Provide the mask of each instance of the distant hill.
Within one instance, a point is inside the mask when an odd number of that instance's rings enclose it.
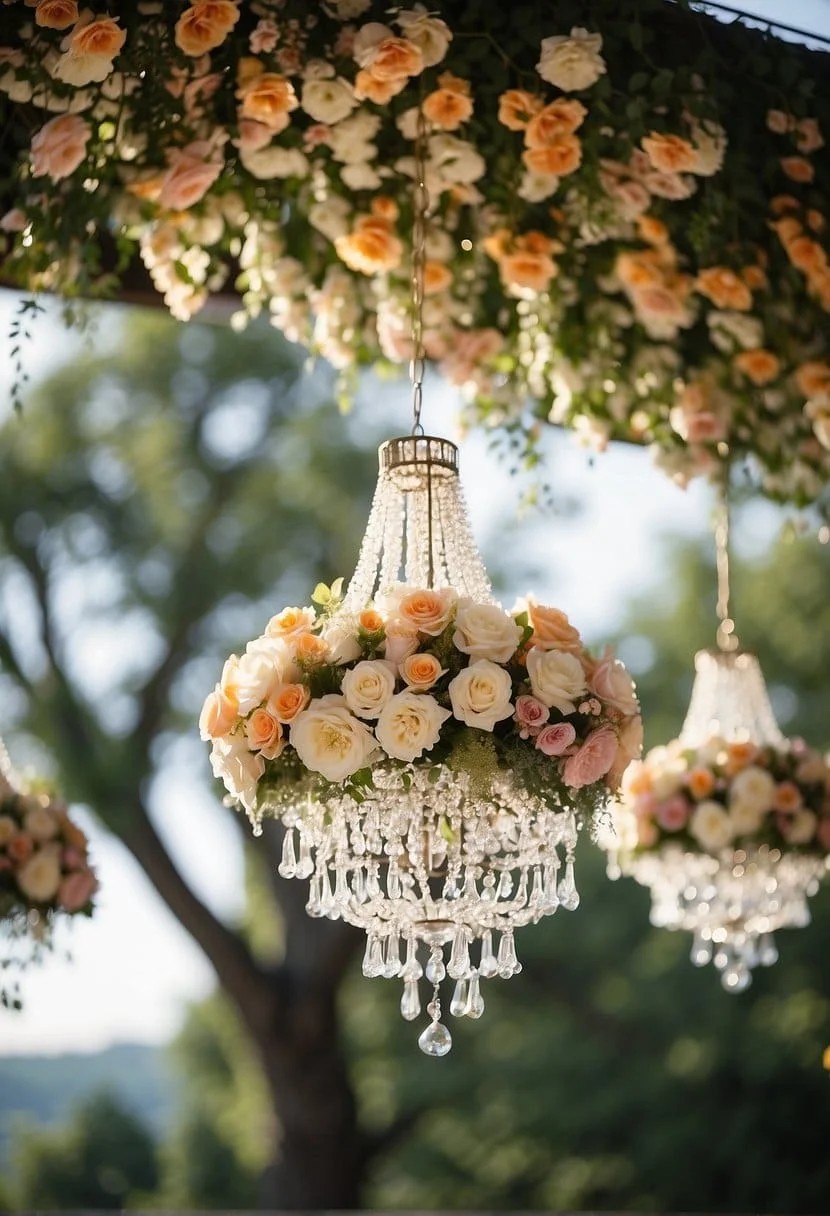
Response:
[[[104,1090],[111,1092],[158,1136],[163,1135],[172,1117],[175,1103],[175,1079],[170,1070],[166,1048],[135,1044],[119,1044],[96,1053],[65,1054],[56,1056],[0,1056],[0,1174],[7,1168],[14,1127],[23,1122],[43,1127],[62,1123],[72,1108],[93,1092]]]

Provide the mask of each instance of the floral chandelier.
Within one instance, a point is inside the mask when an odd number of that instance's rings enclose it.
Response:
[[[779,956],[772,934],[781,927],[804,927],[811,921],[806,899],[817,892],[830,855],[830,763],[799,740],[786,740],[776,723],[757,657],[740,649],[729,612],[728,518],[724,507],[717,531],[720,624],[717,649],[700,651],[695,658],[696,675],[689,709],[678,739],[653,749],[627,772],[611,829],[604,833],[611,878],[629,874],[652,892],[651,922],[656,926],[693,932],[691,961],[699,967],[713,961],[727,991],[740,992],[750,984],[752,968],[773,965]]]
[[[87,838],[69,817],[65,806],[33,785],[28,785],[13,771],[5,747],[0,740],[0,1005],[20,1008],[19,988],[13,977],[33,962],[38,962],[51,947],[53,930],[59,921],[78,914],[91,915],[97,881],[88,859]]]
[[[240,657],[231,656],[201,715],[201,734],[212,743],[212,769],[260,832],[263,814],[277,815],[286,829],[280,875],[310,880],[308,914],[343,920],[367,932],[363,975],[403,979],[402,1016],[411,1021],[421,1016],[421,978],[431,989],[419,1045],[427,1055],[446,1055],[453,1041],[442,1018],[441,983],[455,981],[449,1012],[477,1019],[484,1011],[481,980],[518,973],[514,930],[579,902],[573,870],[577,829],[607,798],[642,745],[642,727],[631,678],[610,653],[594,659],[564,614],[531,601],[511,614],[496,603],[471,531],[459,481],[456,445],[424,434],[420,421],[423,370],[422,321],[428,200],[422,138],[416,138],[412,302],[413,433],[380,446],[378,483],[355,573],[341,601],[339,586],[317,588],[314,607],[283,609]]]
[[[409,360],[407,274],[414,115],[422,101],[427,127],[427,180],[434,203],[427,235],[425,350],[468,400],[470,417],[488,427],[523,431],[531,445],[545,421],[564,424],[598,447],[615,437],[649,444],[665,471],[681,482],[719,467],[719,443],[749,462],[767,494],[800,503],[819,497],[830,476],[830,163],[826,143],[830,114],[826,56],[661,0],[644,0],[623,17],[615,0],[553,8],[519,0],[509,7],[449,1],[390,9],[378,0],[335,0],[310,7],[304,0],[182,0],[80,10],[75,0],[6,0],[0,49],[0,99],[8,132],[0,207],[0,279],[28,290],[103,297],[135,289],[128,266],[137,253],[174,316],[186,319],[229,286],[241,296],[238,323],[259,313],[341,370]]]

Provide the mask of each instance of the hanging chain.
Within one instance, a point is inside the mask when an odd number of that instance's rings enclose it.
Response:
[[[425,366],[423,339],[424,272],[426,256],[426,219],[429,207],[429,196],[426,184],[426,124],[422,106],[418,105],[414,151],[415,181],[412,239],[411,280],[411,324],[412,356],[410,362],[410,380],[412,388],[413,435],[424,435],[424,429],[421,420],[423,385]]]
[[[714,532],[716,552],[717,590],[716,614],[719,622],[716,637],[718,648],[725,653],[737,650],[741,646],[735,630],[735,623],[730,614],[730,575],[729,542],[730,518],[728,496],[728,476],[720,489],[718,502],[716,507]]]

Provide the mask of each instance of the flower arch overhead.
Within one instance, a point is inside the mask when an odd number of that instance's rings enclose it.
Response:
[[[272,0],[78,5],[74,0],[12,0],[0,9],[0,92],[9,133],[2,156],[2,280],[26,289],[90,296],[130,293],[136,251],[174,316],[189,319],[214,292],[238,291],[241,317],[266,312],[277,327],[343,369],[409,358],[408,271],[415,115],[422,104],[428,127],[428,184],[432,206],[427,245],[425,339],[428,355],[464,393],[472,420],[534,437],[545,420],[573,427],[601,446],[612,436],[653,445],[659,462],[679,481],[711,470],[722,458],[750,457],[759,484],[772,496],[805,504],[819,496],[830,472],[830,154],[830,57],[660,0],[493,4],[480,0],[446,0],[391,8],[377,0]]]

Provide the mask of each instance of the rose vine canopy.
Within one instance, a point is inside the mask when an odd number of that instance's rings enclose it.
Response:
[[[409,358],[409,254],[417,109],[424,108],[430,212],[427,239],[425,334],[428,355],[462,392],[472,417],[491,427],[516,429],[532,443],[542,420],[571,426],[601,445],[612,436],[651,444],[665,469],[680,480],[745,456],[768,494],[800,503],[819,498],[830,470],[830,153],[830,64],[827,54],[660,0],[498,4],[449,0],[391,8],[378,0],[205,0],[107,5],[104,0],[8,0],[0,9],[0,104],[2,108],[0,276],[7,284],[71,295],[134,297],[144,269],[174,315],[187,320],[215,293],[237,294],[240,320],[264,311],[283,332],[343,369]]]

